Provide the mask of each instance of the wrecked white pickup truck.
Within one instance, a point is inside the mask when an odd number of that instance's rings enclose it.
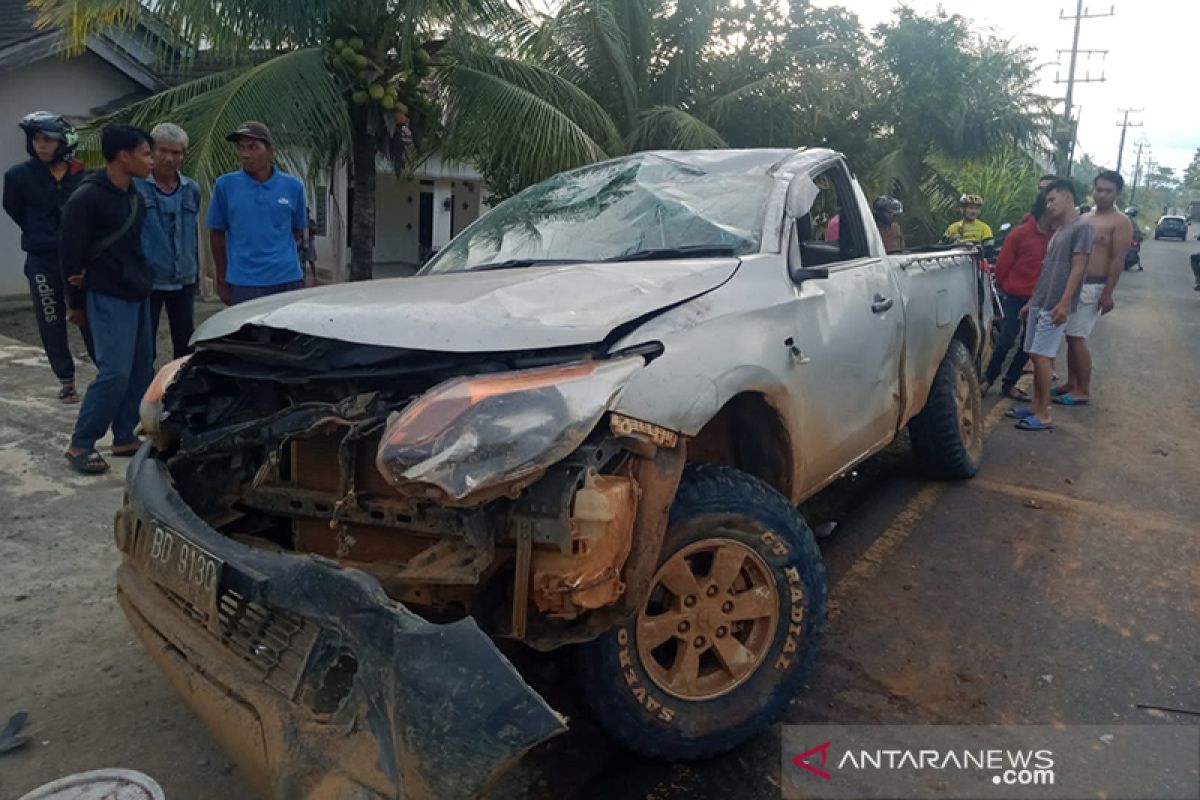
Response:
[[[565,721],[528,686],[493,642],[508,637],[541,651],[574,644],[582,689],[598,721],[629,749],[668,759],[704,757],[735,746],[775,720],[805,681],[823,629],[827,592],[820,552],[796,505],[890,442],[907,424],[917,460],[935,477],[961,480],[975,473],[983,445],[976,365],[986,346],[990,307],[976,251],[964,248],[886,255],[864,198],[839,155],[822,149],[644,153],[557,175],[498,206],[455,239],[415,278],[314,289],[247,303],[212,317],[197,334],[195,355],[161,370],[141,409],[148,441],[129,468],[127,501],[116,521],[120,603],[147,650],[252,781],[274,798],[472,797],[529,748],[565,729]],[[824,229],[839,214],[839,238],[825,242]]]

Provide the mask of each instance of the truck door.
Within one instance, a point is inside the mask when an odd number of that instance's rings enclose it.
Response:
[[[794,418],[801,421],[801,455],[807,488],[816,488],[889,440],[895,432],[900,400],[900,362],[904,322],[904,306],[884,256],[871,254],[866,225],[848,173],[841,161],[819,167],[811,177],[818,194],[809,212],[795,219],[789,250],[789,270],[796,282],[793,404]],[[798,268],[827,268],[828,278],[806,279]]]

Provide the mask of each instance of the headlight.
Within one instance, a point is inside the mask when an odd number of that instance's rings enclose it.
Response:
[[[629,379],[645,363],[640,356],[609,361],[583,362],[560,367],[461,378],[442,383],[392,417],[380,442],[376,464],[390,484],[421,483],[436,486],[452,498],[461,499],[477,491],[525,477],[566,457],[582,443]]]
[[[157,448],[162,449],[166,446],[159,426],[162,410],[162,400],[167,388],[171,385],[184,365],[192,357],[188,355],[170,362],[160,369],[151,382],[144,395],[139,408],[142,433],[150,437]]]

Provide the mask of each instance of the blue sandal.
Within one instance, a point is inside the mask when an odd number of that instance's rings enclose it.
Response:
[[[1005,412],[1005,416],[1013,419],[1022,420],[1033,416],[1033,413],[1029,407],[1025,406],[1026,407],[1014,407],[1009,409]]]
[[[1076,399],[1069,393],[1052,396],[1052,402],[1064,406],[1082,406],[1089,405],[1090,400],[1084,399]]]
[[[1021,419],[1016,423],[1015,427],[1020,430],[1031,431],[1044,431],[1053,430],[1054,426],[1052,422],[1043,422],[1034,416],[1030,415]]]

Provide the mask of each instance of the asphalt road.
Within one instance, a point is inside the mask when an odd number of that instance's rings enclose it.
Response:
[[[1200,480],[1200,293],[1194,292],[1187,257],[1200,243],[1146,242],[1143,272],[1126,273],[1117,292],[1117,311],[1102,320],[1093,336],[1095,404],[1087,408],[1057,409],[1054,433],[1016,432],[992,405],[984,468],[977,479],[960,485],[927,484],[918,479],[901,444],[819,499],[819,510],[841,522],[833,536],[822,541],[832,587],[833,612],[825,647],[808,689],[790,707],[784,723],[1107,723],[1196,724],[1197,716],[1140,708],[1139,704],[1200,712],[1200,508],[1195,499]],[[109,765],[140,769],[160,780],[169,800],[252,800],[252,793],[136,645],[112,597],[111,512],[118,506],[121,480],[75,478],[59,464],[74,411],[52,403],[37,351],[0,338],[0,472],[0,716],[28,710],[31,745],[0,758],[0,798],[9,798],[66,773]],[[572,718],[572,731],[531,754],[494,792],[502,798],[779,798],[779,726],[730,754],[698,764],[659,764],[621,752],[586,719],[564,658],[540,664],[536,681],[554,705]]]

